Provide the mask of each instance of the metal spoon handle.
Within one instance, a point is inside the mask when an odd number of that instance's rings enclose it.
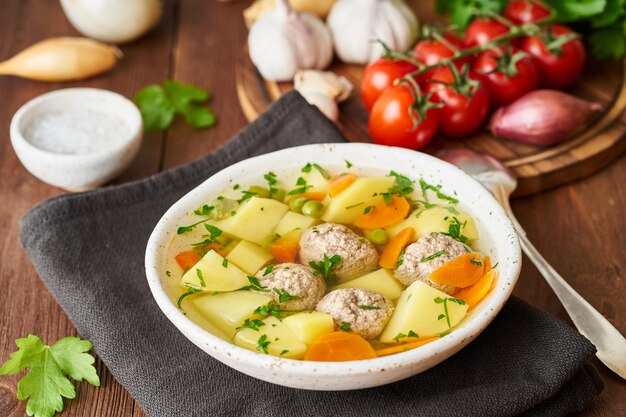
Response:
[[[626,340],[615,327],[569,285],[545,259],[528,239],[524,230],[515,217],[509,204],[508,195],[500,186],[496,193],[496,197],[502,205],[507,213],[518,233],[522,249],[544,277],[557,296],[568,313],[579,332],[590,340],[597,348],[596,356],[609,368],[626,380]]]

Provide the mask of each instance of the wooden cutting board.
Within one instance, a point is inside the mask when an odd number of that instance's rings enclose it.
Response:
[[[462,147],[489,154],[500,160],[518,176],[520,186],[514,195],[528,195],[571,182],[597,171],[619,156],[626,148],[626,84],[624,78],[626,66],[624,61],[588,61],[584,75],[580,81],[570,89],[570,93],[587,100],[599,103],[603,106],[603,112],[576,136],[561,144],[552,147],[542,148],[495,138],[486,129],[464,139],[451,139],[438,135],[422,151],[432,154],[443,148]],[[252,121],[284,93],[293,89],[293,83],[279,83],[263,80],[251,61],[245,46],[236,67],[236,82],[238,97],[243,111],[248,120]],[[350,97],[340,107],[339,128],[348,140],[359,142],[371,142],[367,127],[368,114],[360,98],[359,87],[363,67],[336,62],[329,69],[348,78],[355,87]],[[421,21],[434,21],[432,1],[419,1],[412,4]]]

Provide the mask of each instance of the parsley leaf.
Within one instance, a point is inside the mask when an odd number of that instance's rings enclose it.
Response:
[[[427,262],[437,258],[438,257],[444,254],[446,252],[443,250],[441,250],[423,258],[418,262],[422,263]]]
[[[258,344],[256,348],[257,351],[261,351],[261,349],[264,353],[268,354],[268,347],[271,342],[267,340],[267,335],[263,334],[258,340]]]
[[[358,305],[357,307],[362,310],[379,310],[382,308],[378,306],[364,305]]]
[[[340,326],[340,329],[347,332],[351,330],[351,326],[350,323],[346,322],[342,322]]]
[[[242,326],[237,328],[237,330],[244,328],[248,328],[255,331],[259,331],[259,328],[265,325],[266,324],[262,321],[257,319],[246,319],[242,325]]]
[[[281,289],[273,288],[273,290],[279,297],[279,303],[284,303],[288,301],[296,300],[300,299],[300,297],[289,294],[285,289]]]
[[[196,128],[206,128],[214,126],[216,122],[215,116],[208,108],[197,105],[209,100],[210,96],[208,92],[204,90],[191,85],[186,85],[173,80],[167,80],[161,85],[152,84],[144,88],[137,93],[134,100],[141,112],[145,131],[156,131],[169,129],[176,113],[185,117],[187,123]]]
[[[19,349],[12,354],[10,359],[0,368],[0,375],[6,375],[17,374],[26,368],[30,368],[29,372],[19,380],[17,398],[21,400],[28,399],[26,410],[28,415],[38,417],[52,417],[55,413],[64,410],[63,397],[71,399],[76,397],[76,391],[68,376],[77,381],[85,380],[95,386],[100,386],[100,380],[93,365],[95,361],[94,357],[87,353],[93,346],[91,342],[77,337],[66,337],[59,340],[51,346],[44,345],[39,337],[30,334],[25,338],[17,339],[15,343]]]
[[[314,261],[309,262],[309,266],[315,270],[322,275],[325,279],[329,278],[332,268],[337,265],[341,262],[340,256],[336,254],[329,258],[325,253],[323,259],[324,260],[316,262]]]

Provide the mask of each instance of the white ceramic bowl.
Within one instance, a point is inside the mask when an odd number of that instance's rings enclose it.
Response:
[[[315,390],[348,390],[383,385],[409,377],[431,368],[460,350],[478,336],[495,317],[511,294],[521,268],[521,254],[517,236],[509,219],[494,198],[476,181],[454,166],[430,156],[418,152],[375,145],[350,143],[310,145],[287,149],[242,161],[219,172],[190,192],[170,208],[158,223],[149,240],[146,255],[146,273],[154,298],[169,320],[193,343],[218,360],[244,373],[262,380],[291,387]],[[294,173],[308,162],[316,162],[335,173],[345,171],[345,159],[353,164],[352,171],[358,174],[385,175],[392,169],[413,179],[423,178],[428,182],[443,185],[443,190],[449,193],[456,192],[461,206],[475,219],[480,238],[477,242],[478,249],[498,263],[498,277],[493,289],[451,333],[431,343],[406,352],[369,360],[342,362],[316,362],[286,359],[262,354],[240,348],[213,335],[190,320],[174,305],[163,284],[167,278],[165,265],[167,249],[180,224],[184,224],[187,213],[211,200],[225,189],[238,182],[244,190],[247,185],[262,183],[262,174],[272,169],[280,177],[280,173]]]
[[[143,126],[141,115],[138,109],[131,101],[116,93],[106,90],[90,88],[72,88],[58,90],[39,96],[23,105],[15,114],[11,123],[10,134],[13,147],[19,159],[29,172],[46,183],[71,191],[80,191],[94,188],[111,180],[127,168],[135,157],[141,145]],[[95,151],[87,153],[59,153],[36,145],[33,139],[29,137],[29,128],[46,118],[82,114],[86,112],[105,115],[110,120],[117,120],[125,125],[124,133],[111,139],[111,143]],[[109,131],[115,132],[115,125]],[[105,126],[97,126],[100,130]],[[79,126],[84,130],[86,126]]]

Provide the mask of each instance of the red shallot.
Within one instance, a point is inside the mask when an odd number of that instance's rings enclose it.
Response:
[[[518,141],[523,143],[541,146],[549,146],[560,142],[568,138],[586,125],[596,113],[602,109],[602,105],[583,100],[566,93],[554,90],[536,90],[525,95],[514,102],[497,110],[491,120],[490,127],[491,131],[495,136]]]

